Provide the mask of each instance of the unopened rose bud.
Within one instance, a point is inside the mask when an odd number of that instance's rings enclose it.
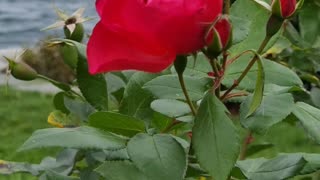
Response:
[[[12,76],[17,79],[26,81],[30,81],[36,79],[38,77],[38,73],[32,68],[28,65],[22,62],[18,62],[18,63],[6,57],[5,58],[9,64],[9,69],[11,73]]]
[[[273,0],[272,5],[272,14],[279,17],[283,19],[286,19],[290,17],[294,14],[296,10],[296,6],[297,4],[296,0]]]
[[[212,26],[209,29],[206,35],[205,39],[208,46],[207,51],[208,52],[210,56],[216,57],[221,54],[222,51],[226,50],[231,46],[232,42],[232,25],[229,20],[226,16],[223,16]]]

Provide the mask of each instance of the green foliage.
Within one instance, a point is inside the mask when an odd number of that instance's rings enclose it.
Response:
[[[108,112],[99,112],[92,114],[89,118],[89,124],[90,126],[98,128],[115,133],[131,137],[138,133],[144,132],[145,128],[144,122],[140,120],[133,117],[116,113]]]
[[[88,71],[88,66],[86,60],[87,59],[79,58],[79,60],[77,66],[77,81],[79,85],[79,89],[80,89],[83,95],[92,106],[99,110],[107,110],[108,108],[108,99],[107,84],[105,79],[103,75],[90,75]]]
[[[160,180],[165,179],[172,180],[183,179],[186,169],[187,164],[187,160],[186,153],[181,145],[172,137],[168,135],[157,134],[152,136],[147,134],[138,134],[129,141],[128,146],[128,152],[131,159],[134,164],[146,175],[147,179]],[[143,147],[144,151],[141,151],[141,147]]]
[[[144,88],[148,90],[155,96],[158,98],[163,99],[180,99],[184,100],[185,98],[179,84],[178,76],[176,75],[164,75],[156,78],[146,83],[143,87]],[[186,85],[191,99],[194,101],[201,99],[204,93],[207,89],[206,85],[209,84],[209,79],[200,78],[196,78],[189,76],[184,76]]]
[[[263,159],[265,158],[256,159],[241,161],[237,162],[236,166],[239,167],[244,174],[248,179],[257,180],[265,180],[280,179],[284,179],[292,177],[299,173],[306,163],[306,162],[302,155],[281,155],[271,160]]]
[[[320,126],[319,111],[319,98],[320,80],[317,71],[320,67],[319,40],[318,35],[318,14],[319,4],[315,1],[308,1],[299,14],[299,19],[286,20],[280,31],[270,39],[266,36],[266,26],[270,16],[267,5],[270,1],[234,0],[232,4],[230,18],[233,24],[233,46],[216,59],[211,59],[204,48],[201,52],[196,52],[191,56],[178,56],[182,62],[176,61],[176,69],[172,66],[164,72],[155,74],[132,71],[115,72],[96,75],[89,74],[86,53],[86,45],[81,43],[66,39],[54,39],[49,42],[51,46],[57,46],[61,52],[65,64],[76,74],[74,83],[67,85],[60,81],[55,81],[43,76],[42,78],[57,86],[62,90],[53,97],[54,110],[47,111],[42,119],[48,118],[48,123],[61,128],[48,128],[35,131],[29,139],[21,146],[20,151],[57,147],[61,148],[57,157],[44,157],[41,162],[23,163],[12,162],[10,158],[6,161],[0,161],[0,174],[10,174],[20,172],[27,172],[41,179],[85,179],[94,180],[103,179],[126,180],[133,179],[150,180],[215,179],[219,180],[234,179],[272,180],[298,177],[309,178],[320,169],[319,147],[320,137],[318,130]],[[289,154],[278,154],[285,152]]]
[[[194,150],[197,157],[201,166],[209,172],[214,178],[219,179],[226,179],[228,176],[237,158],[239,151],[239,138],[238,133],[230,118],[227,115],[227,110],[223,104],[213,94],[209,92],[203,99],[199,108],[199,111],[195,119],[195,124],[193,128],[193,133],[192,137],[193,145]]]
[[[160,99],[153,101],[150,105],[150,106],[153,110],[169,117],[175,118],[178,117],[185,115],[191,112],[190,107],[185,103],[184,102],[172,99]]]
[[[146,176],[131,162],[129,161],[107,161],[104,163],[95,170],[101,174],[101,175],[107,179],[122,180],[127,180],[136,179],[143,180],[147,180]]]
[[[295,72],[284,66],[275,62],[265,59],[263,59],[263,64],[265,75],[265,84],[275,84],[281,86],[287,86],[291,87],[296,86],[302,86],[302,82]],[[249,60],[243,59],[238,59],[238,60],[231,64],[228,68],[225,73],[226,73],[223,82],[223,84],[227,86],[231,86],[235,78],[239,77],[248,63]],[[244,79],[239,85],[238,87],[241,89],[252,90],[255,88],[257,66],[254,66],[249,72],[247,76]]]
[[[270,94],[264,96],[260,106],[252,115],[248,117],[247,115],[249,111],[250,102],[252,101],[252,97],[250,96],[242,103],[240,111],[240,120],[242,125],[250,130],[258,133],[262,133],[275,124],[278,123],[287,117],[292,111],[294,107],[294,103],[292,95],[288,93],[282,94]]]
[[[90,127],[83,126],[78,128],[53,128],[38,130],[20,147],[19,151],[23,151],[32,149],[36,148],[53,147],[64,147],[69,148],[90,149],[105,149],[114,150],[119,149],[125,147],[126,139],[122,138],[111,133],[106,132],[95,129]]]
[[[309,105],[301,102],[298,102],[295,107],[293,113],[300,121],[302,125],[308,134],[319,144],[320,142],[320,134],[319,130],[320,122],[320,118],[319,113],[320,115],[320,110]]]
[[[258,109],[261,104],[263,98],[264,84],[264,78],[265,78],[263,66],[261,58],[259,57],[257,61],[258,66],[257,77],[256,84],[254,92],[251,103],[250,105],[248,114],[245,116],[247,117],[251,115]]]

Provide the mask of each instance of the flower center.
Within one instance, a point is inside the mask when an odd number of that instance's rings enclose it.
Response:
[[[76,17],[72,17],[68,18],[65,22],[65,25],[75,24],[77,21]]]

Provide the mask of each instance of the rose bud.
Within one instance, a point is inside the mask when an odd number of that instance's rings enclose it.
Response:
[[[38,77],[38,73],[32,68],[28,65],[22,62],[17,63],[17,62],[14,61],[7,57],[3,57],[8,61],[9,65],[9,69],[11,73],[12,76],[17,79],[26,81],[30,81],[36,79]]]
[[[224,16],[220,18],[209,28],[205,37],[205,40],[208,45],[207,50],[209,56],[216,57],[221,54],[222,51],[226,50],[231,46],[232,42],[232,25],[229,20],[226,16]]]
[[[91,18],[86,18],[82,17],[85,9],[84,8],[80,8],[77,10],[70,16],[66,14],[61,10],[60,9],[56,9],[56,12],[59,18],[59,20],[51,25],[41,30],[48,30],[63,27],[64,33],[67,39],[73,40],[79,42],[81,42],[83,40],[85,33],[85,31],[83,25],[84,22],[91,20]]]
[[[296,4],[297,4],[296,0],[273,0],[271,7],[272,7],[272,14],[277,16],[283,19],[286,19],[290,17],[295,13],[296,9]]]
[[[79,42],[81,42],[83,40],[84,36],[84,31],[85,33],[84,27],[82,23],[77,23],[77,19],[74,17],[72,17],[65,21],[64,32],[65,35],[67,39],[73,40]]]
[[[87,50],[89,70],[91,74],[103,73],[105,72],[125,70],[137,70],[156,73],[162,71],[172,64],[177,56],[191,54],[199,50],[205,46],[204,38],[206,30],[222,11],[223,0],[146,0],[96,0],[97,11],[101,19],[95,27],[88,43]]]

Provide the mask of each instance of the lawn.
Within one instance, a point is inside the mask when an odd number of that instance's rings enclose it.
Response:
[[[53,108],[52,101],[52,95],[47,95],[31,92],[24,92],[10,89],[7,93],[4,87],[0,87],[0,129],[1,127],[0,136],[1,140],[0,149],[0,159],[11,161],[26,161],[34,163],[39,163],[43,157],[48,155],[55,156],[55,150],[53,149],[32,150],[32,151],[18,153],[16,151],[33,132],[38,129],[50,127],[46,121],[48,115]],[[265,142],[273,143],[275,147],[261,152],[251,157],[256,157],[260,156],[269,157],[275,156],[278,152],[299,152],[320,153],[320,146],[316,144],[306,136],[302,128],[293,126],[286,123],[282,123],[272,128],[267,133],[255,137],[254,143]],[[22,180],[37,179],[26,175],[17,175],[9,177],[0,175],[0,180],[6,180],[10,179],[15,180]]]
[[[35,130],[49,127],[46,121],[48,114],[53,108],[51,95],[46,95],[38,93],[30,92],[23,92],[10,89],[7,91],[5,87],[0,87],[0,139],[1,137],[0,146],[0,159],[11,161],[26,161],[34,163],[39,163],[43,157],[51,154],[54,155],[54,150],[47,150],[42,149],[18,153],[16,151],[23,143]],[[4,179],[5,180],[9,179],[16,180],[35,179],[25,175],[16,175],[9,178],[5,176],[0,175],[0,180]]]

